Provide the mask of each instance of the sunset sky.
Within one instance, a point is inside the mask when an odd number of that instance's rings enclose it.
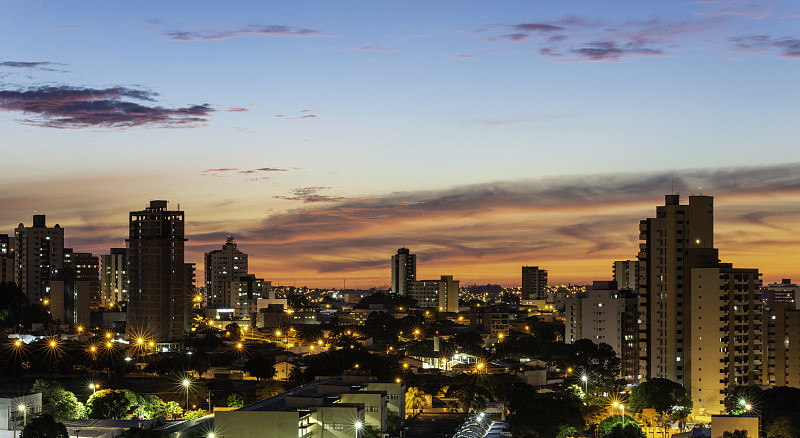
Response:
[[[67,246],[99,255],[125,243],[128,211],[144,209],[151,199],[164,199],[187,213],[187,262],[195,262],[202,280],[202,253],[220,247],[229,233],[250,256],[250,272],[280,285],[388,287],[390,256],[405,245],[418,255],[418,279],[450,274],[465,283],[519,285],[521,265],[537,265],[548,270],[552,283],[609,280],[612,261],[636,258],[639,220],[653,215],[668,193],[715,195],[716,243],[723,261],[760,269],[766,282],[800,277],[800,3],[789,1],[465,1],[158,1],[0,1],[0,233],[9,233],[37,212],[66,228]]]

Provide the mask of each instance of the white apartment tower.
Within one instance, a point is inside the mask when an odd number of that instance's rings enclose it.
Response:
[[[232,294],[232,282],[248,274],[248,255],[238,250],[233,236],[228,236],[222,248],[205,254],[205,276],[207,305],[212,308],[233,308],[237,303],[231,298],[236,294]]]

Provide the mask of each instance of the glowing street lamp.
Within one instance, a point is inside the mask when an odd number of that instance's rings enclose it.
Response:
[[[89,388],[93,390],[93,394],[96,394],[97,389],[101,386],[100,385],[99,383],[90,383],[89,386]]]
[[[189,409],[189,397],[188,392],[189,394],[189,388],[191,383],[189,379],[184,379],[182,382],[183,387],[185,388],[186,396],[186,411],[190,410]]]
[[[581,381],[584,383],[585,387],[585,393],[587,397],[588,395],[588,376],[585,374],[584,373],[581,377]]]
[[[22,412],[23,414],[23,429],[26,425],[27,421],[26,422],[27,416],[27,411],[26,406],[25,404],[21,404],[19,405],[18,406],[18,411]]]

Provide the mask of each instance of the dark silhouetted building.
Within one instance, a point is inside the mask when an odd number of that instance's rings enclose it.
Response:
[[[416,255],[411,253],[409,249],[405,248],[400,248],[395,255],[392,256],[392,267],[391,288],[393,293],[400,295],[407,295],[408,291],[408,283],[416,280]]]
[[[15,281],[32,302],[41,302],[49,295],[50,281],[58,270],[62,267],[64,255],[64,229],[57,224],[51,228],[46,226],[45,215],[34,215],[32,227],[25,227],[21,222],[15,230]]]
[[[546,270],[540,269],[536,266],[524,266],[522,269],[522,299],[527,300],[543,300],[547,298],[546,290],[548,279]]]
[[[128,259],[129,296],[127,320],[127,330],[129,335],[134,333],[153,337],[163,341],[183,339],[188,296],[184,257],[184,211],[169,210],[166,200],[154,200],[145,210],[130,212],[129,220]]]

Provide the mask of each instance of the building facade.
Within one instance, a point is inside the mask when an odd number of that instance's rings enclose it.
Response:
[[[228,236],[224,245],[220,249],[205,253],[205,285],[207,305],[212,308],[233,308],[235,303],[231,288],[231,283],[239,277],[248,274],[248,255],[238,250],[233,236]]]
[[[6,234],[0,234],[0,283],[15,283],[14,276],[15,267],[14,260],[14,238]]]
[[[665,205],[656,208],[656,217],[640,221],[640,251],[638,257],[640,274],[639,303],[639,317],[640,321],[639,340],[640,360],[638,378],[648,380],[654,378],[665,378],[683,384],[685,375],[685,358],[687,326],[685,322],[686,303],[690,289],[687,284],[692,266],[687,256],[690,249],[713,249],[713,199],[709,196],[690,196],[688,205],[680,203],[680,195],[665,195]]]
[[[548,279],[546,270],[541,269],[537,266],[524,266],[522,269],[522,299],[527,300],[543,300],[547,299],[547,295],[546,291]]]
[[[168,210],[167,200],[154,200],[145,210],[129,212],[129,233],[127,258],[128,262],[129,293],[127,324],[127,333],[153,337],[159,340],[183,340],[188,301],[187,283],[184,273],[184,211]]]
[[[763,322],[764,344],[764,362],[763,385],[778,386],[787,386],[800,388],[800,309],[795,308],[795,303],[784,301],[776,301],[764,314]]]
[[[106,308],[113,307],[116,303],[128,300],[128,292],[129,284],[127,272],[127,248],[110,248],[109,254],[101,255],[101,283],[100,306]]]
[[[434,308],[446,312],[458,312],[459,286],[459,280],[454,280],[452,275],[442,275],[439,280],[425,280],[411,281],[407,283],[407,295],[416,300],[419,307],[430,308]]]
[[[416,280],[416,254],[412,254],[408,248],[400,248],[395,255],[392,256],[391,265],[391,289],[393,293],[400,295],[407,295],[408,283]]]
[[[32,302],[42,302],[49,294],[50,280],[63,265],[64,253],[64,229],[57,224],[53,227],[46,227],[45,215],[34,215],[32,227],[25,227],[21,222],[15,230],[14,242],[15,246],[15,281]]]
[[[637,260],[626,260],[624,261],[615,261],[613,264],[613,279],[617,284],[618,289],[622,290],[625,289],[629,289],[637,292],[639,288],[639,265]]]
[[[76,281],[85,281],[88,295],[87,299],[90,309],[94,311],[98,310],[100,303],[100,289],[99,258],[89,253],[84,253],[74,252],[72,248],[65,248],[64,253],[63,269],[71,269]]]

